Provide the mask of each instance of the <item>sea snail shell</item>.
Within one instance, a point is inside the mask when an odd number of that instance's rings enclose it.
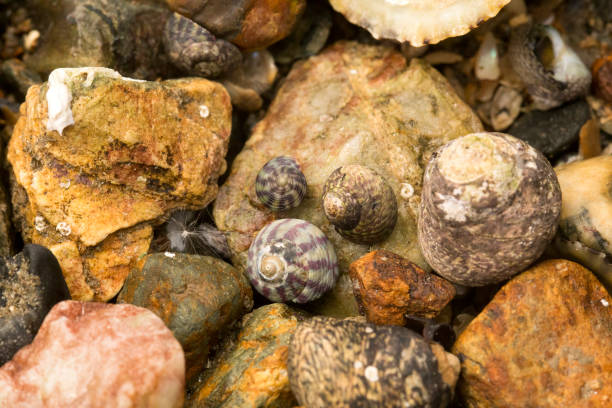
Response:
[[[274,211],[278,211],[287,210],[299,206],[307,191],[307,182],[297,163],[293,158],[285,156],[281,156],[273,159],[266,163],[257,175],[255,187],[257,197],[264,205]]]
[[[513,68],[524,82],[536,108],[542,110],[551,109],[587,93],[591,83],[591,73],[575,52],[566,44],[557,30],[551,26],[526,24],[519,27],[513,33],[509,48]]]
[[[350,165],[338,168],[329,176],[324,187],[322,203],[325,214],[330,222],[334,224],[339,234],[353,242],[363,244],[370,244],[383,240],[391,233],[397,220],[397,203],[395,195],[392,189],[384,179],[374,171],[366,167],[358,165]]]
[[[321,230],[309,222],[297,219],[281,219],[268,224],[259,232],[248,251],[247,274],[252,284],[258,292],[270,300],[276,302],[283,302],[292,301],[298,303],[304,303],[317,299],[334,286],[339,274],[337,259],[333,246]]]
[[[418,224],[418,239],[425,259],[439,274],[455,283],[470,286],[480,286],[500,282],[523,270],[540,256],[555,234],[561,210],[561,193],[558,180],[551,166],[541,153],[519,139],[500,133],[475,133],[451,141],[437,151],[428,165],[424,176]]]

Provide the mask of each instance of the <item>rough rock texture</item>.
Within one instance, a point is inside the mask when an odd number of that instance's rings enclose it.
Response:
[[[48,312],[56,303],[70,298],[69,292],[63,277],[59,264],[51,252],[47,249],[38,245],[29,244],[24,247],[23,252],[11,258],[4,258],[0,260],[0,366],[9,361],[18,350],[31,342]]]
[[[0,368],[0,407],[72,407],[76,406],[93,408],[114,407],[182,407],[184,396],[184,357],[180,345],[160,319],[148,310],[130,305],[119,305],[69,301],[65,301],[56,305],[48,314],[32,344],[19,351],[12,360]]]
[[[350,318],[341,320],[325,317],[316,317],[299,325],[291,341],[288,364],[291,387],[299,403],[307,408],[338,407],[438,408],[447,406],[451,399],[460,368],[458,359],[435,344],[430,347],[424,339],[412,331],[400,326],[378,326]]]
[[[455,293],[454,286],[449,282],[431,273],[425,271],[403,257],[386,250],[379,250],[368,253],[352,263],[349,270],[355,296],[361,313],[365,315],[369,322],[381,325],[395,325],[404,326],[406,322],[406,314],[432,318],[436,316],[452,299]]]
[[[8,158],[14,173],[13,200],[17,221],[25,240],[47,246],[59,260],[73,298],[80,300],[109,300],[119,291],[134,261],[147,252],[152,236],[152,223],[156,223],[173,208],[202,208],[216,196],[217,178],[225,169],[225,155],[231,126],[230,99],[221,85],[201,79],[191,79],[156,82],[140,82],[108,77],[105,73],[74,74],[69,84],[72,95],[71,109],[75,124],[63,129],[63,134],[47,130],[48,119],[47,84],[30,88],[8,148]]]
[[[170,8],[188,17],[217,35],[231,41],[240,47],[246,49],[259,49],[264,48],[286,37],[290,33],[306,5],[306,0],[170,0],[166,0]]]
[[[299,322],[304,319],[304,315],[285,305],[276,303],[259,308],[244,317],[241,328],[230,340],[225,342],[223,347],[215,359],[211,367],[205,371],[199,384],[186,406],[190,408],[202,407],[211,408],[280,408],[293,406],[295,400],[291,392],[287,371],[287,359],[290,340]]]
[[[427,267],[420,253],[416,239],[416,220],[423,169],[433,150],[452,139],[482,129],[479,119],[455,94],[448,82],[435,70],[419,60],[413,60],[409,67],[401,54],[386,46],[370,46],[341,41],[314,58],[296,64],[281,87],[266,116],[255,128],[244,149],[234,162],[229,178],[219,191],[213,213],[217,226],[228,233],[228,242],[235,253],[234,264],[244,268],[249,245],[261,228],[276,218],[300,218],[316,224],[331,240],[336,250],[342,275],[335,289],[311,306],[317,311],[336,316],[356,315],[357,310],[347,273],[350,262],[370,251],[371,247],[351,243],[336,233],[325,217],[320,202],[325,180],[337,167],[348,164],[360,164],[372,168],[387,180],[398,197],[398,220],[391,237],[374,247],[391,250],[423,267]],[[254,186],[257,173],[266,162],[279,155],[290,155],[296,159],[307,179],[309,190],[301,205],[291,211],[275,214],[258,205]]]
[[[542,263],[517,276],[503,287],[486,307],[468,326],[454,345],[453,352],[462,359],[462,376],[458,387],[468,407],[609,407],[612,403],[612,298],[589,271],[577,264],[564,260],[551,260]]]
[[[211,348],[227,328],[252,307],[253,301],[251,288],[245,276],[230,265],[219,259],[211,257],[168,252],[164,254],[150,254],[144,260],[142,269],[133,269],[118,297],[119,303],[129,303],[149,309],[161,318],[181,344],[185,353],[187,371],[186,376],[188,381],[201,371]]]
[[[590,109],[587,102],[582,99],[545,112],[535,110],[522,114],[519,118],[506,132],[530,144],[549,158],[553,158],[558,156],[569,148],[578,140],[579,133],[580,129],[591,116]]]

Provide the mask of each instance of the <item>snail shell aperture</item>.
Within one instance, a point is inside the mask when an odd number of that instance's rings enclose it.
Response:
[[[558,180],[551,166],[541,153],[519,139],[500,133],[475,133],[451,141],[437,151],[428,165],[424,176],[418,224],[418,239],[425,259],[439,274],[455,283],[470,286],[480,286],[500,282],[523,270],[540,256],[555,234],[561,210],[561,194]]]
[[[398,210],[395,194],[387,182],[376,172],[366,167],[358,165],[351,165],[338,168],[329,176],[324,187],[322,202],[323,209],[329,221],[334,224],[338,233],[350,241],[362,244],[370,244],[383,240],[391,233],[396,223]]]
[[[591,73],[575,52],[566,44],[557,30],[551,26],[526,24],[517,28],[512,36],[509,49],[514,70],[521,77],[534,101],[534,105],[537,109],[544,110],[552,109],[587,93],[591,83]]]
[[[292,301],[298,303],[304,303],[317,299],[334,286],[339,274],[336,254],[331,243],[320,229],[306,221],[295,219],[281,219],[268,224],[259,232],[248,251],[247,274],[254,288],[271,301],[280,302]]]
[[[303,199],[307,191],[307,183],[304,175],[296,162],[293,158],[285,156],[281,156],[273,159],[266,163],[257,175],[255,188],[258,199],[267,207],[275,211],[287,210],[298,206]]]

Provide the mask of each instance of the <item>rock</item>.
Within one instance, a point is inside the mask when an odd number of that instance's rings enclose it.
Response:
[[[449,282],[431,273],[425,271],[403,257],[386,250],[377,250],[367,254],[357,260],[350,265],[349,272],[357,302],[361,313],[366,315],[368,322],[383,325],[395,325],[404,326],[406,322],[405,314],[431,318],[436,316],[453,298],[455,291],[454,286]]]
[[[4,258],[0,260],[0,366],[9,361],[19,349],[31,343],[49,310],[57,303],[70,298],[69,292],[65,282],[58,262],[49,250],[39,245],[27,244],[22,252],[11,258]]]
[[[20,59],[10,59],[4,61],[0,66],[0,79],[16,92],[20,99],[24,99],[28,89],[30,86],[39,84],[43,82],[39,75],[27,68],[25,64]]]
[[[483,129],[477,117],[456,95],[446,80],[435,70],[419,60],[413,60],[408,67],[406,60],[390,46],[371,46],[350,42],[339,42],[317,56],[296,64],[279,90],[264,119],[258,123],[243,150],[235,160],[229,177],[220,190],[214,206],[213,214],[217,227],[228,234],[228,242],[234,253],[233,264],[245,268],[248,248],[260,229],[277,218],[295,218],[307,220],[320,228],[332,242],[338,254],[341,276],[335,288],[311,306],[316,312],[336,316],[356,315],[358,311],[347,272],[350,263],[371,250],[381,248],[390,250],[429,270],[419,250],[416,238],[416,222],[423,169],[433,151],[451,139]],[[391,185],[398,199],[398,220],[394,230],[388,239],[373,247],[351,243],[335,232],[325,216],[320,201],[325,181],[336,168],[348,164],[360,164],[372,168]],[[267,161],[279,155],[291,155],[300,165],[310,188],[300,206],[290,211],[275,214],[258,204],[254,187],[256,175]]]
[[[184,15],[209,30],[214,34],[230,41],[242,48],[251,50],[264,48],[286,37],[291,31],[306,6],[306,0],[256,0],[252,1],[238,0],[227,1],[215,0],[165,0],[171,9]]]
[[[10,218],[10,211],[8,203],[8,198],[4,186],[0,184],[0,256],[9,256],[12,254],[13,244],[13,233]],[[2,148],[0,151],[5,152]]]
[[[19,351],[12,360],[0,368],[0,407],[29,407],[33,408],[78,406],[87,407],[181,407],[184,399],[184,357],[180,345],[158,317],[148,310],[130,305],[118,305],[70,301],[65,301],[56,305],[48,314],[32,344]]]
[[[291,341],[288,364],[291,387],[299,403],[307,408],[322,407],[351,407],[355,406],[374,407],[446,407],[451,400],[454,387],[459,374],[459,362],[456,357],[444,351],[441,346],[434,344],[430,347],[418,334],[399,326],[378,326],[349,318],[342,320],[324,317],[316,317],[299,325]]]
[[[551,260],[542,263],[515,277],[498,292],[493,299],[463,332],[454,346],[453,352],[462,359],[462,372],[459,388],[467,407],[605,407],[609,407],[612,401],[612,328],[612,298],[589,271],[575,263],[564,260]]]
[[[580,129],[591,116],[589,104],[581,99],[552,110],[546,111],[533,111],[522,114],[506,132],[530,144],[550,159],[557,157],[577,141]]]
[[[53,71],[50,83],[30,88],[8,148],[8,158],[14,172],[13,199],[17,222],[26,241],[46,245],[58,259],[73,298],[80,300],[109,300],[119,291],[134,262],[148,250],[152,237],[152,224],[158,224],[174,208],[199,209],[207,205],[217,194],[217,179],[225,170],[225,155],[231,126],[230,99],[221,85],[201,79],[188,79],[159,82],[141,82],[125,79],[112,70],[84,68]],[[65,91],[73,101],[53,97]],[[71,87],[64,89],[62,79]]]
[[[129,303],[149,309],[159,316],[181,344],[185,353],[187,371],[186,376],[188,381],[201,371],[211,348],[224,332],[245,312],[252,308],[253,301],[251,288],[246,277],[224,261],[211,257],[167,252],[163,254],[150,254],[143,260],[143,269],[133,269],[117,299],[118,303]]]
[[[209,369],[205,371],[197,388],[185,406],[191,408],[202,407],[235,408],[291,407],[296,403],[291,391],[287,371],[287,360],[290,340],[299,322],[303,320],[304,315],[283,304],[276,303],[260,307],[243,318],[242,327],[225,343]]]
[[[29,8],[32,12],[35,25],[41,33],[39,44],[34,53],[25,58],[26,65],[46,77],[52,70],[62,67],[75,67],[92,66],[113,68],[128,76],[153,80],[172,71],[165,52],[163,41],[165,24],[171,12],[161,5],[156,5],[151,2],[128,2],[120,0],[59,0],[51,3],[45,0],[29,0]]]

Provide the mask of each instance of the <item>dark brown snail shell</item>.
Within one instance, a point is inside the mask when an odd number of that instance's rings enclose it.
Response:
[[[341,320],[325,317],[315,317],[300,324],[297,328],[289,347],[288,368],[291,388],[299,403],[305,407],[364,407],[409,408],[424,407],[441,408],[446,406],[452,398],[452,392],[460,370],[458,359],[436,344],[429,345],[421,336],[406,328],[399,326],[379,326],[352,318]]]
[[[174,12],[168,19],[164,31],[164,43],[168,57],[175,66],[187,74],[210,78],[218,76],[241,63],[242,56],[238,48],[225,40],[218,39],[207,30],[191,20]]]
[[[371,244],[383,240],[392,232],[397,220],[397,201],[392,188],[381,176],[371,169],[358,165],[350,165],[338,168],[330,175],[325,184],[322,199],[323,210],[328,219],[336,228],[339,234],[353,242],[363,244]]]

